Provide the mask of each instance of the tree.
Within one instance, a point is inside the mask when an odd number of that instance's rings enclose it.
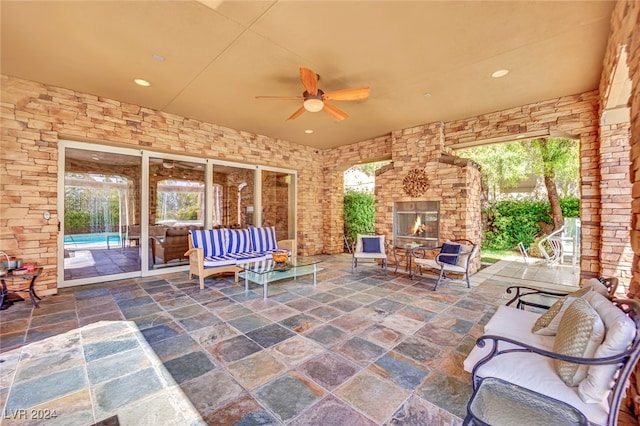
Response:
[[[512,187],[528,178],[531,173],[542,177],[544,182],[551,210],[554,231],[560,228],[564,221],[560,204],[560,195],[567,196],[568,188],[579,180],[578,141],[564,138],[541,138],[501,144],[495,144],[469,149],[461,150],[459,154],[470,158],[481,165],[483,182],[493,194],[494,200],[500,188]],[[561,189],[561,195],[558,190],[559,185]]]
[[[517,142],[510,143],[494,144],[461,150],[459,156],[470,158],[481,165],[481,174],[485,190],[489,192],[487,198],[495,199],[501,188],[508,188],[517,186],[519,183],[527,179],[529,175],[529,170],[528,163],[524,160],[526,156],[521,144]]]
[[[560,229],[564,225],[564,220],[560,203],[556,182],[559,180],[565,180],[573,178],[578,175],[578,142],[572,139],[560,138],[546,138],[542,139],[535,139],[528,141],[523,141],[522,146],[530,148],[531,168],[533,172],[543,177],[545,186],[551,208],[551,212],[553,223],[553,231]]]

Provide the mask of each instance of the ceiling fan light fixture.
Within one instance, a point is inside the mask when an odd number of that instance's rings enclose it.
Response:
[[[318,112],[322,110],[324,106],[323,100],[314,98],[309,98],[311,99],[306,99],[303,103],[305,110],[309,111],[310,112]]]

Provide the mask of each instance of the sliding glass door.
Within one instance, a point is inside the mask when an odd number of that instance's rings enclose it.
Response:
[[[205,225],[205,164],[186,160],[179,160],[155,157],[149,157],[149,174],[148,231],[150,251],[149,256],[149,269],[156,269],[189,264],[184,254],[188,249],[188,234],[190,229],[202,229]]]
[[[139,191],[141,179],[141,157],[124,153],[89,150],[67,147],[64,152],[63,197],[63,221],[60,225],[62,233],[64,281],[82,282],[106,275],[138,275],[141,268],[139,248],[139,240],[129,238],[131,227],[140,223],[140,202]]]
[[[67,141],[60,141],[59,193],[65,195],[59,199],[58,208],[63,219],[60,225],[59,287],[64,287],[186,270],[189,260],[183,255],[188,249],[188,234],[191,229],[219,227],[244,228],[251,226],[275,226],[278,239],[295,238],[296,172],[206,159]]]

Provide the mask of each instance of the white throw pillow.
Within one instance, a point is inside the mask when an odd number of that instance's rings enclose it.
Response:
[[[619,354],[628,348],[636,334],[636,328],[634,322],[620,309],[614,305],[606,297],[594,292],[586,299],[598,314],[604,323],[606,331],[605,339],[595,352],[594,357],[599,358]],[[587,377],[579,384],[578,393],[582,400],[588,403],[598,403],[605,400],[609,393],[613,382],[613,376],[617,369],[617,365],[594,365],[589,367]]]

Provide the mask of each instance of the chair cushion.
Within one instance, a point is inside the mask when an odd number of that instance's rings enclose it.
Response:
[[[214,229],[210,230],[190,230],[193,246],[196,248],[203,248],[204,252],[204,257],[210,257],[223,256],[227,253],[226,238],[226,229]]]
[[[380,253],[382,252],[380,244],[380,237],[362,237],[362,251],[365,253]]]
[[[251,251],[251,242],[250,233],[249,229],[229,229],[227,232],[227,253],[243,253]]]
[[[554,342],[554,352],[568,356],[590,358],[594,355],[598,347],[602,343],[605,330],[603,322],[598,314],[587,301],[578,297],[567,309],[560,322]],[[587,376],[588,366],[555,359],[554,364],[556,371],[567,386],[578,386],[583,379]]]
[[[599,293],[591,292],[586,299],[604,322],[606,332],[604,340],[593,356],[599,358],[619,354],[628,348],[636,334],[636,328],[633,320],[607,298]],[[605,401],[613,383],[613,378],[618,366],[614,365],[595,365],[589,366],[587,376],[579,385],[578,392],[583,401],[590,403],[595,403]]]
[[[251,239],[252,251],[260,252],[264,252],[273,250],[277,249],[277,245],[275,233],[275,227],[270,227],[257,228],[253,227],[249,228]]]
[[[454,244],[444,243],[441,249],[440,254],[459,254],[461,249],[461,244]],[[442,256],[438,257],[439,262],[447,263],[453,265],[457,265],[458,256]]]
[[[561,320],[568,307],[578,298],[584,297],[592,291],[590,287],[584,287],[578,290],[560,298],[538,319],[531,330],[531,332],[535,334],[552,336],[556,334]]]

